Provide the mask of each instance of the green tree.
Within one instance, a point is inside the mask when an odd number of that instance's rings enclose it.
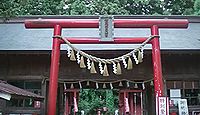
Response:
[[[200,0],[195,0],[194,6],[194,10],[196,15],[200,15]]]
[[[116,110],[118,106],[118,96],[116,91],[112,90],[99,90],[89,89],[85,89],[81,91],[80,94],[79,106],[79,110],[84,110],[86,114],[96,114],[96,109],[106,107],[108,108],[107,114],[113,114],[114,112],[114,110]]]
[[[196,14],[194,15],[199,15],[199,0],[1,0],[0,9],[0,16],[2,16],[6,18],[6,19],[12,16],[25,15],[191,15]]]
[[[163,7],[162,2],[163,1],[157,0],[121,0],[121,5],[122,3],[124,7],[128,12],[129,10],[130,14],[135,15],[149,15],[158,14],[162,14],[163,10],[162,5]]]
[[[62,3],[61,7],[63,7],[62,12],[63,14],[74,15],[114,15],[112,14],[119,15],[125,15],[129,14],[129,12],[123,8],[119,1],[120,0],[74,0],[66,1],[62,0],[61,3]]]
[[[193,8],[194,4],[194,0],[164,0],[164,14],[167,15],[190,15],[194,14],[194,10]]]
[[[1,0],[0,7],[0,16],[2,16],[6,19],[8,19],[10,17],[18,15],[19,10],[19,6],[21,6],[16,2],[14,1],[16,0]]]
[[[19,8],[19,10],[18,14],[21,15],[54,15],[59,13],[57,9],[57,5],[60,3],[53,0],[24,0],[24,2],[22,2]]]

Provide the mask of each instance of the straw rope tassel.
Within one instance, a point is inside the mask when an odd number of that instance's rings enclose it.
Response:
[[[140,63],[143,62],[142,57],[141,51],[139,49],[138,54],[138,60]]]
[[[86,85],[89,86],[90,84],[88,80]]]
[[[106,63],[104,66],[103,76],[109,76],[107,65]]]
[[[106,88],[106,84],[104,82],[103,87],[104,88]]]
[[[119,86],[123,86],[122,82],[120,80],[119,85]]]
[[[73,82],[70,87],[72,90],[74,87]]]
[[[153,86],[154,84],[153,80],[152,82],[151,80],[150,85]]]
[[[133,68],[133,64],[131,63],[133,63],[130,57],[128,59],[128,65],[127,69],[130,70]]]
[[[80,68],[86,68],[85,61],[84,63],[84,58],[85,57],[81,56],[80,64]]]
[[[96,69],[95,68],[94,62],[92,60],[90,71],[90,73],[97,73]]]
[[[138,88],[138,86],[136,82],[134,85],[134,88]]]
[[[117,70],[116,75],[118,75],[122,74],[121,67],[120,63],[118,61],[117,66]]]
[[[74,50],[71,51],[70,60],[72,61],[76,61],[75,54],[74,55]]]

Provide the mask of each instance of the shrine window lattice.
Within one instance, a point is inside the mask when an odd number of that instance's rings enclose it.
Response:
[[[41,82],[35,81],[31,82],[27,81],[8,81],[8,83],[15,86],[26,90],[36,94],[41,95]],[[34,107],[34,100],[30,98],[15,98],[11,99],[11,101],[7,101],[7,104],[5,104],[9,107]]]
[[[189,106],[199,106],[200,104],[200,81],[167,81],[167,93],[170,98],[170,89],[180,89],[181,93],[181,97],[179,98],[186,99],[187,99],[187,102]]]

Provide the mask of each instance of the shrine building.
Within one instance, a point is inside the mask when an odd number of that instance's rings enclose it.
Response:
[[[98,20],[100,16],[21,16],[8,19],[0,18],[0,91],[0,114],[13,115],[43,115],[48,114],[48,108],[55,108],[56,115],[62,115],[73,114],[78,103],[80,90],[85,89],[91,89],[102,90],[106,89],[117,90],[119,97],[119,115],[127,113],[128,106],[130,115],[156,115],[156,97],[155,87],[162,87],[161,91],[162,96],[169,97],[169,113],[178,113],[178,108],[177,99],[186,99],[189,112],[192,115],[196,112],[200,112],[200,16],[114,16],[114,20],[141,20],[183,20],[184,28],[177,23],[171,28],[166,28],[169,26],[160,23],[159,36],[152,36],[151,30],[141,23],[141,28],[136,27],[132,28],[127,25],[123,28],[112,28],[111,33],[104,33],[118,39],[120,43],[114,44],[110,41],[102,44],[97,42],[91,44],[87,42],[95,42],[96,38],[100,38],[100,28],[91,28],[94,24],[90,22],[87,28],[75,27],[71,22],[70,28],[62,28],[62,36],[58,36],[53,28],[44,28],[36,29],[37,24],[51,24],[47,21],[52,19],[65,20]],[[50,78],[51,55],[53,43],[53,39],[61,39],[65,41],[62,37],[67,37],[73,47],[70,47],[63,43],[60,48],[60,57],[58,63],[58,79],[57,90],[49,89],[50,80],[53,83]],[[163,87],[159,86],[161,84],[156,84],[154,69],[155,63],[153,63],[151,44],[144,43],[144,41],[154,39],[154,37],[159,37],[161,64],[162,69],[159,71],[163,78],[161,78]],[[133,43],[131,44],[126,41],[120,41],[120,39],[129,40],[134,37],[143,37],[148,38],[137,44]],[[8,91],[14,90],[14,86],[33,93],[22,91],[12,93]],[[51,100],[53,94],[49,96],[49,92],[57,91],[56,97]],[[83,41],[87,38],[94,38],[93,41]],[[80,41],[76,41],[74,38],[80,38]],[[82,113],[79,109],[77,115]],[[26,20],[38,20],[30,22]],[[56,87],[52,84],[51,88]],[[52,102],[56,105],[51,106]],[[47,20],[43,23],[41,20]],[[118,60],[114,57],[120,57]],[[53,69],[53,73],[57,71]],[[75,102],[74,97],[77,99]],[[79,24],[81,26],[87,26]]]

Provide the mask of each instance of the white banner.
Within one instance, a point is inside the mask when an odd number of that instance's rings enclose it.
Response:
[[[156,112],[157,110],[156,115],[169,115],[169,101],[168,97],[157,97],[156,104],[157,102],[156,107]]]
[[[179,99],[178,104],[179,111],[179,115],[189,115],[187,103],[187,100],[185,99]]]

